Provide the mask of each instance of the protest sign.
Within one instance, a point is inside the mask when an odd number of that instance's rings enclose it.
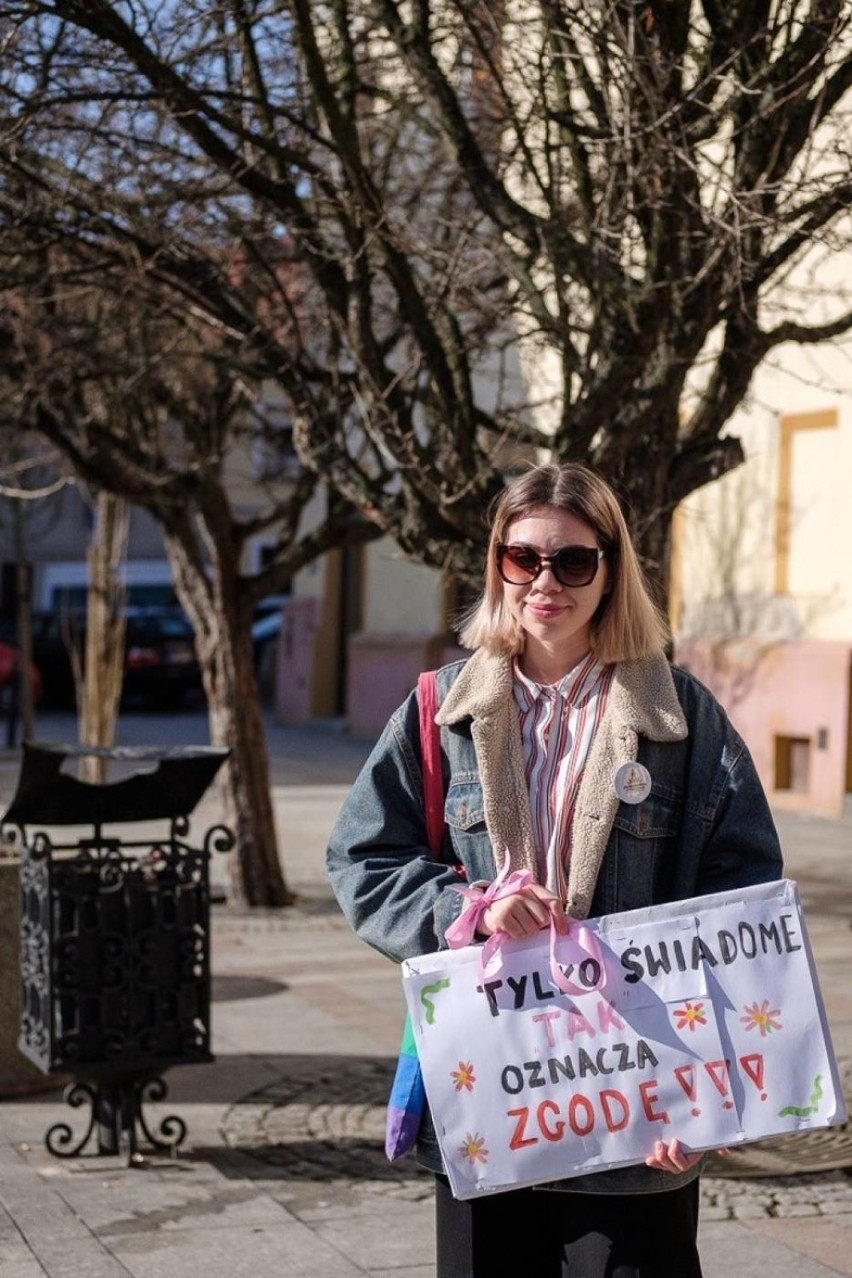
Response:
[[[435,1127],[453,1193],[459,1199],[644,1161],[657,1139],[679,1138],[690,1151],[730,1146],[778,1134],[839,1124],[846,1119],[842,1091],[796,885],[785,880],[590,921],[558,938],[556,981],[552,975],[549,932],[528,940],[503,942],[500,971],[482,973],[480,946],[418,957],[403,963],[403,982]]]

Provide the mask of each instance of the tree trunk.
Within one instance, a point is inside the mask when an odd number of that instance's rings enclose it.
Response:
[[[675,509],[681,497],[672,478],[678,452],[680,383],[676,381],[660,386],[649,384],[644,398],[653,408],[640,410],[631,402],[624,404],[620,415],[613,415],[611,431],[602,434],[588,458],[589,464],[610,482],[618,495],[639,560],[655,601],[664,614],[668,616],[671,527]]]
[[[294,899],[286,884],[280,861],[271,792],[269,756],[259,694],[254,669],[249,622],[232,627],[223,624],[220,639],[207,661],[202,661],[210,708],[211,739],[217,744],[226,744],[232,750],[226,770],[228,821],[236,835],[236,858],[231,863],[230,883],[232,901],[245,906],[278,907],[292,904]],[[231,666],[230,695],[223,695],[223,669],[227,663]]]
[[[231,903],[252,907],[280,907],[292,904],[294,899],[287,886],[280,861],[270,781],[269,758],[258,686],[255,678],[251,632],[252,610],[240,599],[239,576],[236,565],[219,561],[209,577],[200,561],[188,530],[169,529],[166,534],[166,544],[174,575],[176,591],[194,626],[196,648],[208,702],[211,743],[228,747],[232,752],[219,780],[228,824],[236,835],[236,857],[230,864]]]
[[[641,527],[634,531],[634,543],[653,597],[664,615],[668,615],[670,588],[672,509],[664,506],[657,509],[652,516],[643,520]]]
[[[671,553],[671,532],[675,503],[670,499],[667,478],[670,459],[660,457],[643,459],[636,453],[628,453],[619,464],[614,486],[619,496],[634,546],[653,598],[664,615],[668,615]]]
[[[129,531],[129,503],[125,499],[102,490],[96,496],[94,525],[88,552],[89,579],[85,649],[85,664],[80,701],[80,741],[83,746],[110,748],[114,743],[123,682],[126,623],[125,611],[126,591],[119,578],[119,568],[125,558]],[[80,776],[87,781],[101,784],[106,778],[106,759],[84,755],[80,762]]]

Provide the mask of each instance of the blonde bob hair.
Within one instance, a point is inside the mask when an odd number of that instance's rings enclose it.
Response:
[[[462,645],[472,650],[482,647],[496,653],[515,655],[523,649],[523,633],[506,606],[504,585],[497,570],[496,546],[503,541],[511,524],[539,508],[550,507],[566,511],[590,526],[605,557],[604,562],[608,577],[607,588],[591,626],[591,649],[605,663],[636,660],[665,650],[668,634],[667,627],[648,590],[619,503],[612,489],[600,476],[582,465],[570,463],[538,465],[509,484],[492,505],[484,594],[466,617],[459,637]]]

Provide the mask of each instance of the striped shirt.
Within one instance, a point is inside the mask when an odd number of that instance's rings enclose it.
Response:
[[[555,685],[541,685],[524,675],[514,662],[514,693],[519,712],[527,784],[529,792],[533,835],[537,850],[539,881],[565,900],[567,869],[570,860],[572,820],[579,788],[591,744],[605,711],[614,667],[602,663],[590,653]]]

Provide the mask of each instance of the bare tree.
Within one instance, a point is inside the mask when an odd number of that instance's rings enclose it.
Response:
[[[723,430],[761,360],[785,342],[827,342],[852,326],[848,290],[814,296],[794,286],[800,263],[848,245],[850,34],[852,14],[844,0],[614,1],[605,5],[577,0],[308,0],[116,5],[103,0],[0,3],[11,68],[4,77],[6,129],[2,149],[7,178],[60,204],[53,225],[76,237],[125,236],[149,270],[166,275],[212,317],[269,352],[269,327],[239,281],[210,265],[210,240],[229,236],[260,261],[283,227],[306,274],[298,358],[271,363],[290,402],[300,455],[416,558],[472,576],[479,567],[482,508],[518,449],[587,460],[623,492],[646,563],[665,579],[671,512],[687,493],[740,464],[741,442]]]
[[[766,661],[783,646],[802,638],[817,619],[837,604],[830,595],[803,600],[775,593],[772,580],[772,559],[767,546],[767,530],[774,528],[775,500],[756,459],[751,459],[740,470],[684,510],[681,527],[684,560],[692,566],[679,629],[678,660],[696,671],[728,709],[734,709],[753,692]]]
[[[266,486],[253,482],[251,508],[245,506],[245,469],[257,444],[284,447],[286,441],[262,392],[262,370],[227,333],[194,315],[183,297],[99,244],[93,260],[79,242],[73,255],[20,236],[5,243],[5,331],[7,351],[14,353],[2,382],[3,413],[54,442],[88,483],[146,508],[161,524],[179,598],[191,618],[210,711],[211,739],[232,749],[225,781],[230,819],[237,834],[237,865],[232,881],[233,899],[251,905],[280,906],[291,902],[279,856],[271,797],[266,739],[254,668],[251,629],[256,604],[329,547],[376,537],[377,528],[351,518],[338,502],[328,502],[325,515],[308,524],[303,517],[319,483],[315,475],[292,465]],[[278,550],[256,574],[245,570],[245,549],[251,538],[266,533]],[[38,258],[38,290],[25,288],[31,252]],[[86,662],[87,682],[93,669],[91,652]]]

